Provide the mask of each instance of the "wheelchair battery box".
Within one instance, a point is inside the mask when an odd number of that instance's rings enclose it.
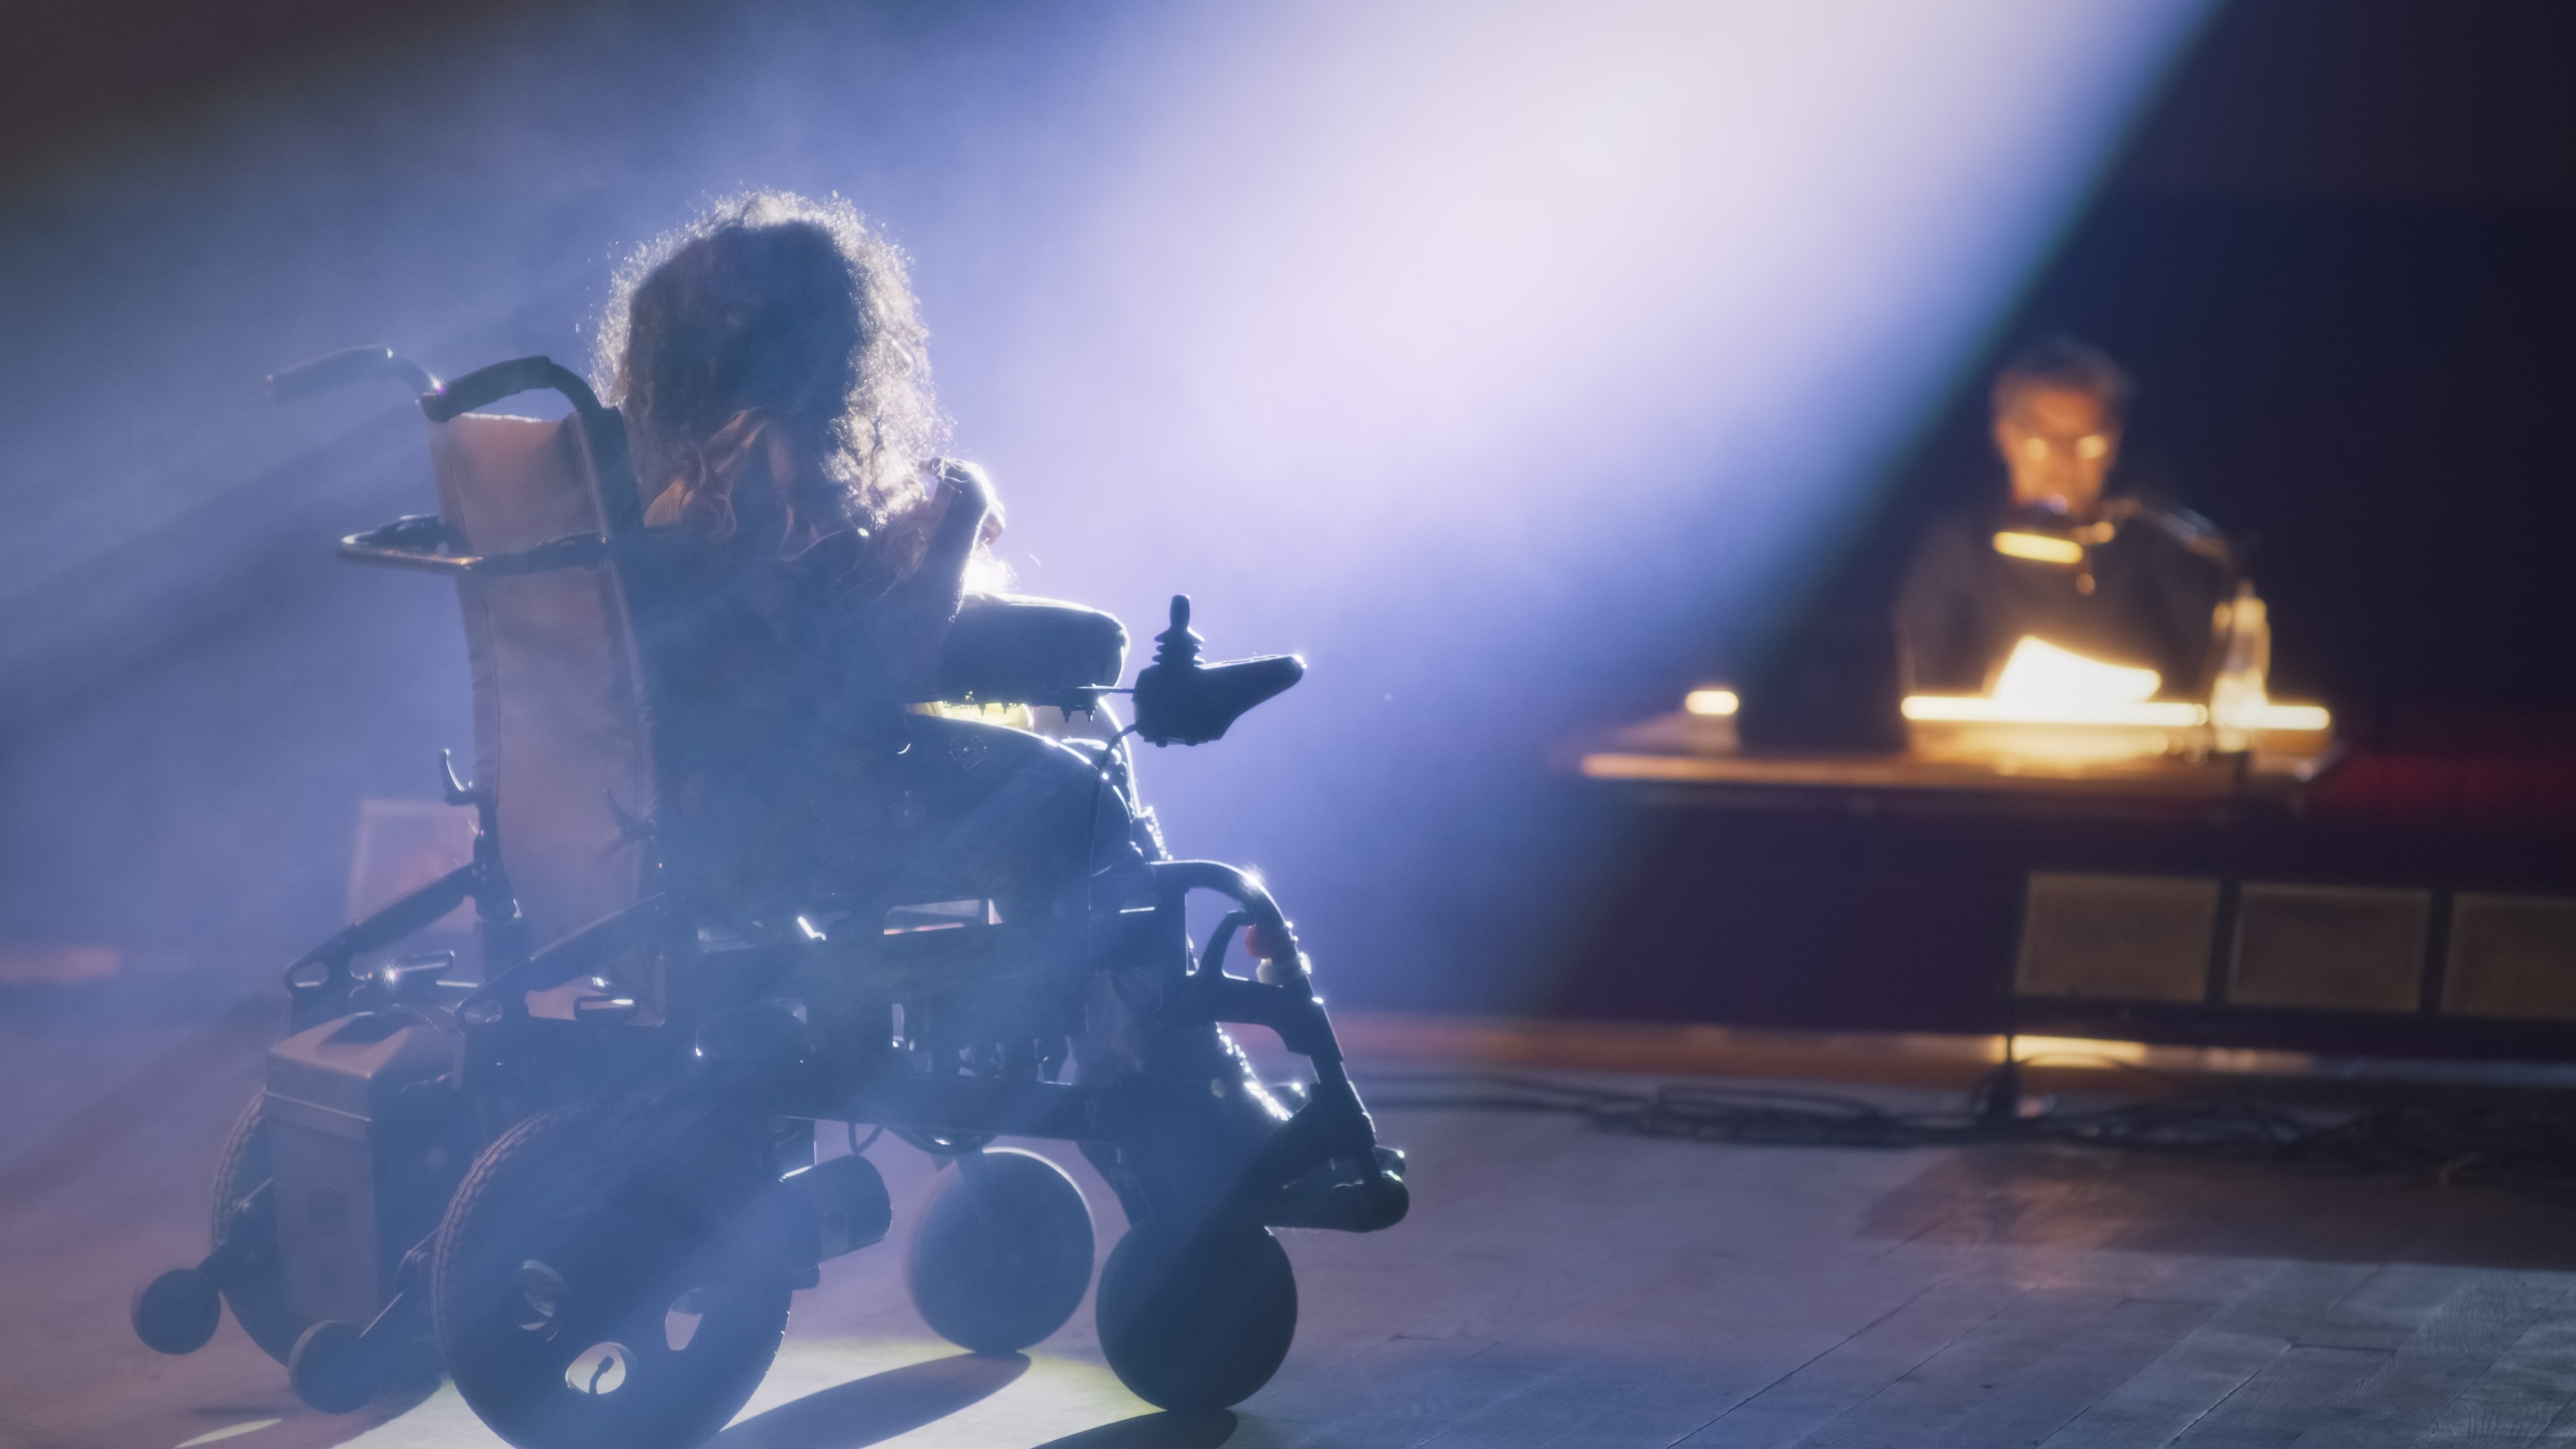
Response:
[[[404,1254],[436,1224],[474,1151],[462,1098],[452,1089],[462,1040],[454,1031],[423,1017],[391,1012],[344,1016],[293,1035],[270,1049],[264,1115],[269,1137],[284,1300],[293,1313],[310,1320],[337,1319],[362,1326],[374,1318],[394,1291],[396,1270]]]

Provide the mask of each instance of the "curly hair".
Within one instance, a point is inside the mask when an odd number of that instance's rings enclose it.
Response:
[[[836,533],[876,531],[917,514],[928,499],[949,427],[934,401],[925,342],[902,253],[845,201],[756,191],[718,202],[699,218],[646,244],[620,269],[599,327],[595,364],[604,397],[623,408],[646,501],[718,537],[760,536],[791,556]],[[738,486],[753,473],[765,474],[765,486]]]

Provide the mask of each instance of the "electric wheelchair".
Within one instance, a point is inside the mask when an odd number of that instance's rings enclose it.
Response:
[[[290,1030],[220,1157],[209,1255],[138,1290],[132,1322],[151,1348],[184,1354],[210,1340],[225,1306],[316,1409],[355,1410],[392,1374],[443,1366],[476,1414],[521,1449],[696,1445],[741,1410],[779,1348],[793,1290],[817,1282],[819,1262],[883,1240],[893,1219],[884,1182],[862,1151],[816,1159],[816,1123],[889,1131],[944,1161],[918,1211],[905,1277],[924,1321],[968,1350],[1008,1354],[1065,1324],[1091,1284],[1093,1225],[1074,1181],[1042,1156],[991,1146],[1002,1135],[1076,1143],[1116,1190],[1132,1227],[1103,1267],[1095,1307],[1104,1357],[1131,1391],[1166,1409],[1205,1410],[1240,1402],[1276,1372],[1294,1331],[1297,1290],[1272,1228],[1382,1230],[1407,1212],[1402,1154],[1377,1144],[1287,920],[1258,880],[1222,863],[1171,859],[1135,788],[1126,738],[1197,745],[1299,678],[1293,656],[1204,664],[1183,597],[1132,690],[1132,726],[1110,714],[1127,638],[1110,615],[1044,600],[971,596],[945,642],[938,684],[879,785],[888,868],[799,898],[739,885],[692,835],[656,725],[671,693],[672,530],[647,528],[620,421],[575,374],[542,357],[503,362],[444,384],[385,348],[356,348],[272,377],[280,400],[369,379],[404,383],[427,418],[440,509],[343,540],[344,558],[451,577],[460,592],[472,671],[476,755],[470,783],[446,768],[445,798],[477,812],[473,860],[324,941],[289,967]],[[1069,856],[1078,889],[1031,893],[987,868],[1003,840],[1042,837]],[[1270,1090],[1252,1076],[1222,1023],[1260,1023],[1312,1065],[1312,1083]],[[452,957],[403,958],[404,941],[471,902],[482,978],[455,981]],[[1052,740],[955,707],[1025,706],[1096,724],[1097,739]],[[1067,1070],[1104,1010],[1124,1013],[1117,1070]],[[476,411],[541,388],[562,393],[573,411],[552,423]],[[1184,912],[1196,891],[1229,907],[1201,949]],[[1226,969],[1238,938],[1252,972]]]

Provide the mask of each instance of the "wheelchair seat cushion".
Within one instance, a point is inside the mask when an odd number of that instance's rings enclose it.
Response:
[[[944,701],[1051,705],[1067,709],[1087,706],[1084,688],[1114,686],[1122,674],[1128,640],[1123,624],[1112,614],[1070,603],[1037,597],[980,594],[967,597],[945,640],[940,661],[939,696]]]

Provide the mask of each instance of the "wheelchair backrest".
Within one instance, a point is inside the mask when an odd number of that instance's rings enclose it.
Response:
[[[644,896],[656,856],[646,824],[677,825],[657,814],[664,767],[654,735],[655,703],[676,665],[646,656],[686,598],[630,596],[671,586],[660,567],[632,571],[618,563],[646,539],[617,414],[597,406],[575,379],[568,385],[580,411],[556,423],[475,413],[430,414],[443,553],[455,559],[475,697],[477,787],[491,790],[502,860],[532,946],[541,947],[632,906]],[[1126,632],[1109,614],[1051,600],[994,595],[971,598],[947,635],[935,700],[1083,708],[1123,673]],[[524,359],[457,381],[460,389],[491,373],[522,387],[544,359]],[[658,997],[659,982],[628,982]]]
[[[644,888],[649,848],[635,824],[656,818],[656,776],[643,670],[620,574],[603,556],[526,573],[457,576],[472,675],[477,786],[492,790],[505,868],[534,946],[546,944],[637,902]],[[569,538],[601,535],[604,524],[585,455],[589,442],[578,416],[552,422],[469,413],[431,425],[431,448],[441,511],[453,551],[484,556],[519,554]]]

